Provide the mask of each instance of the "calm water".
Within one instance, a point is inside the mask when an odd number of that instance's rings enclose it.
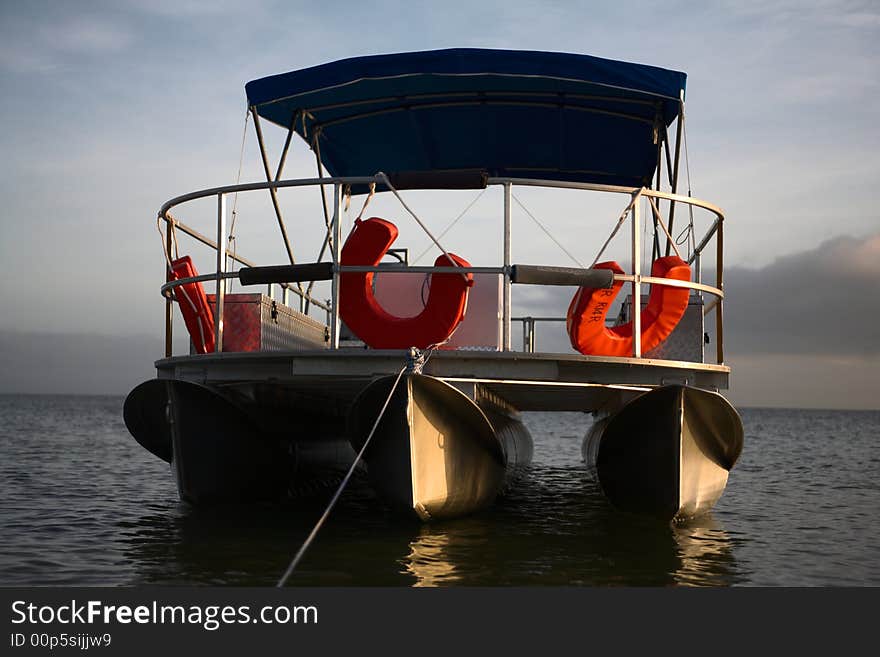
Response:
[[[588,422],[587,415],[536,413],[524,416],[535,439],[535,462],[518,484],[489,511],[460,520],[424,525],[405,522],[383,511],[363,481],[354,480],[290,583],[294,585],[500,586],[581,585],[595,586],[740,585],[803,586],[880,585],[880,412],[799,411],[743,409],[746,447],[714,512],[681,527],[618,514],[607,505],[580,462],[580,439]],[[120,585],[165,584],[274,585],[323,509],[329,492],[296,507],[282,505],[201,511],[179,503],[169,467],[139,448],[122,424],[122,397],[0,396],[0,487],[0,585]]]

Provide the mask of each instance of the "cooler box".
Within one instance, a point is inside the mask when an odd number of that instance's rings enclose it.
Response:
[[[277,351],[324,349],[329,347],[329,328],[324,324],[261,293],[224,294],[224,326],[222,351],[229,352]],[[209,294],[207,298],[210,307],[216,318],[215,295]]]
[[[646,358],[681,361],[700,363],[704,363],[704,311],[702,298],[696,294],[692,294],[689,299],[689,304],[683,316],[671,334],[662,342],[651,350],[642,354]],[[630,322],[632,310],[632,296],[627,296],[622,306],[616,324]],[[648,295],[643,295],[641,301],[642,309],[646,308]]]

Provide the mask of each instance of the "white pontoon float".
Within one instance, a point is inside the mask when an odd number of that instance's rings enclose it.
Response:
[[[727,388],[729,372],[723,353],[723,212],[714,205],[677,193],[684,117],[685,74],[642,65],[560,53],[457,49],[348,59],[251,82],[246,88],[267,181],[197,191],[168,201],[160,209],[166,252],[166,354],[156,362],[158,377],[133,389],[123,410],[129,431],[142,446],[173,465],[181,498],[195,504],[288,498],[308,483],[345,472],[361,448],[370,482],[386,505],[425,519],[456,516],[489,506],[517,468],[531,460],[532,442],[518,415],[522,411],[580,411],[595,416],[584,421],[584,457],[610,501],[621,509],[677,520],[699,514],[715,504],[742,449],[740,417],[718,391]],[[621,211],[597,226],[604,235],[630,237],[626,268],[611,260],[577,268],[512,262],[513,191],[525,187],[619,196]],[[400,190],[482,189],[500,187],[501,263],[475,268],[465,259],[479,244],[458,244],[453,254],[429,231]],[[256,264],[228,247],[227,198],[245,192],[269,194],[288,262]],[[280,195],[306,187],[317,188],[314,219],[326,232],[317,262],[297,263],[281,208]],[[569,286],[572,302],[555,317],[512,317],[514,290],[523,285]],[[430,236],[440,253],[432,267],[383,262],[402,222],[415,222]],[[400,202],[398,216],[361,218],[343,235],[342,209],[351,195],[393,194]],[[282,175],[293,135],[304,138],[317,159],[318,178],[283,179]],[[216,199],[216,240],[180,221],[191,200]],[[571,349],[536,352],[536,326],[546,321],[565,321]],[[177,244],[186,236],[214,250],[215,271],[199,274]],[[263,120],[283,127],[288,133],[274,175],[263,139]],[[176,304],[191,337],[189,354],[173,354],[171,335]],[[419,308],[395,309],[401,289],[423,282],[429,290]],[[706,315],[714,325],[714,358],[706,358]],[[701,259],[711,255],[714,281],[703,283]],[[315,281],[330,281],[330,300],[316,299]],[[702,237],[695,233],[694,213],[708,217]],[[607,317],[621,289],[625,290],[617,317]],[[467,331],[478,322],[485,336],[475,342]],[[642,271],[642,257],[650,252],[651,271]]]

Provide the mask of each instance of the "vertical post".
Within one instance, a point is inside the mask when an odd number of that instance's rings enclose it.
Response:
[[[677,193],[680,163],[680,158],[683,126],[684,122],[684,91],[680,90],[680,107],[677,122],[674,167],[672,174],[671,187],[671,191],[674,195]],[[670,201],[669,215],[667,225],[669,234],[673,235],[675,205],[675,201]],[[671,242],[667,241],[666,256],[670,255],[671,251]]]
[[[504,267],[502,322],[502,351],[511,351],[511,281],[510,277],[511,255],[511,182],[503,184],[504,197],[503,242],[503,269]]]
[[[632,268],[634,278],[632,288],[633,355],[636,359],[641,357],[641,286],[640,256],[641,252],[640,237],[640,225],[638,213],[638,199],[633,205],[631,210],[632,226]]]
[[[173,302],[170,296],[166,298],[165,311],[165,357],[170,358],[172,354],[173,305]],[[172,246],[172,223],[166,218],[166,239],[167,259],[169,263],[173,257]],[[171,273],[166,264],[166,282],[171,281]]]
[[[702,255],[700,252],[696,252],[694,259],[694,276],[695,280],[698,284],[702,284],[702,268],[701,261]],[[702,291],[698,290],[697,289],[696,293],[702,300],[703,296]]]
[[[340,217],[341,202],[340,195],[342,186],[338,183],[334,183],[333,194],[333,211],[331,227],[332,231],[331,252],[333,262],[337,269],[340,261],[341,224]],[[330,349],[338,349],[339,345],[340,322],[339,317],[339,271],[335,268],[332,279],[331,303],[332,313],[330,319]]]
[[[282,302],[284,306],[289,306],[289,287],[286,283],[282,288]]]
[[[216,298],[215,337],[216,343],[215,350],[218,354],[222,351],[224,308],[225,284],[223,276],[225,269],[225,258],[224,239],[226,231],[226,201],[224,193],[219,193],[218,197],[217,220],[217,248],[216,261],[217,265],[216,274]]]
[[[654,142],[657,146],[656,161],[656,182],[655,187],[658,192],[661,188],[662,166],[662,137],[663,131],[659,128],[663,124],[660,105],[659,102],[656,109],[653,133]],[[653,237],[652,260],[657,260],[660,256],[660,249],[658,227],[658,220],[657,216],[653,216]],[[658,197],[656,203],[659,213],[660,204],[660,200]]]
[[[723,228],[724,224],[723,217],[719,216],[717,236],[716,269],[716,287],[723,292]],[[723,299],[719,298],[716,305],[716,358],[718,364],[724,364],[723,337]]]

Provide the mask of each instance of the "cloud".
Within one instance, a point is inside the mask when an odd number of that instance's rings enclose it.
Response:
[[[41,28],[39,32],[45,45],[57,51],[72,53],[102,53],[119,51],[128,46],[132,41],[132,34],[127,28],[104,19],[83,17],[75,17],[59,23]]]
[[[880,232],[864,238],[839,237],[826,241],[815,249],[785,256],[760,269],[730,268],[725,272],[725,324],[726,346],[731,354],[809,354],[829,356],[866,356],[880,354],[880,297],[875,289],[880,275]]]
[[[258,8],[263,3],[249,2],[245,5],[235,0],[127,0],[126,4],[135,10],[148,14],[154,14],[162,17],[177,18],[194,18],[235,13],[249,13]]]
[[[162,336],[112,336],[92,334],[72,334],[28,333],[0,330],[0,393],[114,394],[122,395],[142,381],[155,377],[154,361],[163,356]]]
[[[815,248],[784,256],[761,268],[729,267],[725,270],[724,292],[725,348],[729,360],[735,356],[756,355],[805,355],[846,358],[880,355],[880,296],[877,292],[877,282],[880,278],[880,232],[864,238],[842,236],[827,240]],[[523,287],[514,289],[514,315],[563,317],[572,296],[572,289],[565,287]],[[538,324],[538,348],[571,351],[562,325]],[[704,270],[704,281],[714,281],[714,272]],[[520,327],[514,326],[514,342],[518,339]]]
[[[98,16],[77,15],[48,17],[12,16],[0,28],[0,67],[14,73],[45,73],[56,69],[64,63],[66,58],[72,55],[101,55],[123,51],[133,43],[134,36],[131,30],[121,22]]]
[[[795,408],[880,409],[880,357],[835,357],[798,354],[794,355],[748,355],[735,357],[729,363],[732,368],[728,398],[736,407],[765,407],[769,406]]]

